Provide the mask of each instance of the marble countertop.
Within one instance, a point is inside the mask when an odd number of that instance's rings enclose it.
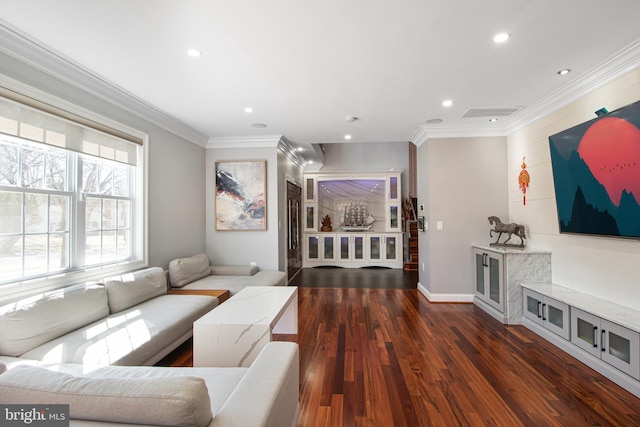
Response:
[[[513,253],[518,254],[522,253],[527,254],[550,254],[552,251],[543,250],[532,248],[527,247],[521,248],[514,247],[514,248],[494,246],[490,246],[488,243],[483,245],[473,245],[473,247],[484,250],[504,254],[511,254]]]
[[[556,300],[615,323],[632,330],[640,333],[640,311],[611,302],[558,285],[551,283],[521,283],[522,287],[552,298]]]

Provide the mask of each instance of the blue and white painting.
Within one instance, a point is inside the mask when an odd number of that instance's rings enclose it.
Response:
[[[266,160],[256,161],[219,161],[215,163],[216,187],[215,207],[216,219],[216,230],[222,231],[241,230],[266,230]]]

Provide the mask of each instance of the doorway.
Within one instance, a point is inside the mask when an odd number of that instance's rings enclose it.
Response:
[[[288,226],[287,233],[288,246],[287,257],[288,258],[287,265],[288,278],[289,280],[299,272],[302,266],[302,253],[301,244],[302,232],[301,217],[302,191],[301,187],[292,182],[287,181],[287,222]]]

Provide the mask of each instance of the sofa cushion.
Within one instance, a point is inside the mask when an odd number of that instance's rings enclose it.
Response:
[[[72,286],[45,294],[41,294],[5,305],[0,308],[0,355],[19,356],[32,349],[102,318],[106,317],[109,313],[106,290],[101,284],[83,284]]]
[[[110,315],[91,324],[43,344],[23,354],[22,357],[54,363],[70,363],[104,365],[138,365],[153,364],[166,354],[167,349],[172,350],[191,336],[193,322],[218,305],[218,298],[201,295],[161,295],[130,308]]]
[[[258,266],[230,265],[212,265],[211,268],[211,275],[234,276],[252,276],[258,272]]]
[[[138,379],[124,378],[94,378],[80,377],[31,366],[18,366],[0,375],[0,400],[5,404],[32,404],[36,402],[45,402],[49,404],[69,404],[70,418],[121,423],[148,424],[162,426],[208,426],[212,418],[211,406],[207,388],[204,379],[192,377],[142,378]]]
[[[111,313],[116,313],[160,295],[167,294],[167,286],[165,273],[160,267],[152,267],[119,276],[109,278],[105,280],[105,285],[107,292],[109,308]]]
[[[202,253],[186,258],[181,258],[173,260],[169,263],[169,278],[172,287],[181,287],[187,284],[207,276],[211,274],[210,262],[206,254]]]

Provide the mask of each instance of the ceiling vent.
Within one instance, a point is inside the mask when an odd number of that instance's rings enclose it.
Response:
[[[462,116],[462,118],[484,118],[505,117],[510,115],[516,112],[520,109],[519,107],[505,108],[497,108],[471,108],[466,111]]]

